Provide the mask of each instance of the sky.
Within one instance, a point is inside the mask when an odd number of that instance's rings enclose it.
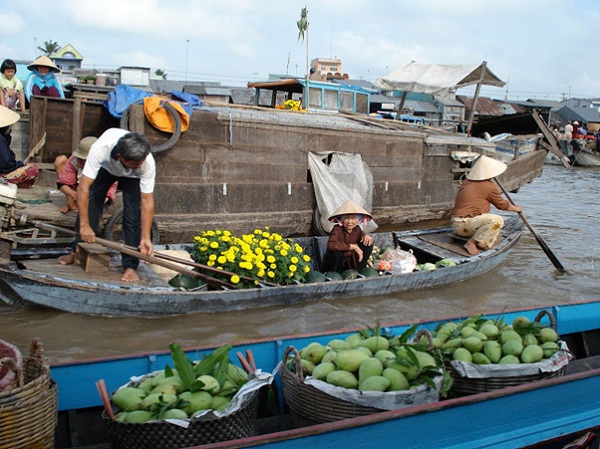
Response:
[[[595,47],[599,35],[600,3],[596,0],[232,0],[106,0],[94,1],[72,0],[20,0],[4,3],[0,13],[0,58],[31,61],[43,53],[37,49],[47,41],[73,45],[83,56],[83,67],[114,70],[124,65],[163,70],[171,80],[216,81],[226,86],[243,86],[250,82],[268,79],[269,74],[285,74],[302,77],[306,73],[307,61],[320,57],[341,59],[343,71],[352,78],[372,81],[412,62],[440,64],[478,64],[485,60],[493,73],[508,84],[504,87],[483,87],[480,95],[499,99],[524,100],[530,98],[554,100],[600,97],[600,58]],[[308,9],[309,33],[301,40],[296,23],[304,6]]]

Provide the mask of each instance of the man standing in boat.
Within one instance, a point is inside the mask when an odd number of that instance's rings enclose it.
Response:
[[[504,172],[507,167],[504,163],[482,155],[478,159],[462,183],[457,193],[454,208],[452,212],[452,226],[455,233],[460,236],[470,237],[464,246],[470,255],[477,255],[482,250],[489,250],[495,245],[505,221],[501,216],[489,213],[492,203],[497,209],[520,213],[522,210],[520,206],[514,205],[502,197],[499,187],[491,180]]]
[[[79,212],[75,225],[75,232],[79,231],[79,239],[87,243],[93,243],[97,234],[106,195],[112,184],[117,181],[123,194],[124,211],[123,215],[122,236],[126,245],[137,246],[142,253],[152,255],[151,229],[154,212],[155,161],[151,153],[151,146],[143,135],[116,128],[111,128],[104,132],[91,147],[82,174],[77,191],[77,201]],[[124,271],[121,280],[127,282],[136,282],[140,280],[137,271],[139,259],[123,253],[122,262]],[[75,252],[59,258],[59,263],[65,265],[74,263]],[[73,244],[74,250],[78,239]]]

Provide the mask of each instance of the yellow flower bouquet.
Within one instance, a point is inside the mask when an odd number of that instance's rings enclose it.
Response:
[[[310,257],[304,253],[304,249],[299,245],[275,233],[271,233],[268,227],[263,230],[257,229],[251,234],[236,237],[229,230],[212,230],[204,231],[194,237],[194,245],[192,251],[192,257],[196,262],[210,266],[214,268],[236,273],[232,276],[222,275],[223,280],[247,288],[255,287],[260,281],[272,282],[283,285],[290,284],[297,282],[304,282],[306,274],[310,271]],[[256,280],[252,283],[241,278],[247,276]]]

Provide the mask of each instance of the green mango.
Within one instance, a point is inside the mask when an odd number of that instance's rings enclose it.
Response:
[[[549,358],[560,349],[559,345],[555,342],[545,342],[541,344],[541,348],[543,349],[544,354],[544,358]]]
[[[375,375],[367,378],[362,382],[359,383],[359,391],[375,391],[384,392],[390,387],[391,383],[389,379],[383,376],[379,375]]]
[[[304,354],[304,358],[309,361],[316,365],[320,363],[323,357],[327,351],[327,348],[323,345],[317,342],[313,342],[308,345]]]
[[[315,379],[325,381],[328,374],[336,369],[335,363],[330,362],[322,362],[313,369],[312,375]]]
[[[535,363],[539,362],[543,359],[544,355],[544,350],[540,346],[536,345],[527,345],[520,354],[520,358],[523,363]]]
[[[361,383],[368,378],[374,376],[379,376],[383,371],[384,367],[381,361],[374,357],[371,357],[364,360],[359,367],[358,371],[358,375],[359,383]]]
[[[541,343],[550,342],[557,342],[558,340],[558,334],[553,329],[549,328],[542,328],[540,332],[539,339]]]
[[[469,350],[472,354],[476,352],[481,352],[483,348],[483,344],[482,340],[474,336],[473,336],[463,339],[462,344],[463,347]]]
[[[472,362],[472,355],[471,353],[468,349],[460,347],[454,351],[453,356],[453,360],[461,361],[466,362]]]
[[[117,390],[111,397],[112,402],[124,411],[131,412],[139,409],[141,405],[143,398],[145,398],[148,393],[144,390],[132,387],[122,387]]]
[[[351,372],[343,370],[334,370],[327,375],[326,379],[327,383],[344,388],[355,389],[358,387],[358,380],[355,375]]]
[[[523,345],[520,341],[516,340],[510,340],[502,344],[502,353],[505,355],[510,355],[519,356],[521,353],[523,349]]]
[[[483,351],[484,355],[489,359],[491,363],[498,363],[502,355],[502,350],[501,346],[499,342],[495,340],[491,340],[484,342]]]
[[[368,348],[373,354],[380,350],[389,348],[389,341],[387,338],[380,336],[372,336],[360,342],[359,345],[360,346]]]
[[[128,423],[143,423],[157,418],[153,412],[142,410],[136,410],[127,414],[123,420],[123,422]]]
[[[356,349],[344,350],[337,353],[335,360],[335,364],[339,370],[342,370],[350,372],[354,372],[358,370],[363,361],[371,356],[366,353],[358,348]]]
[[[359,333],[354,333],[345,338],[345,341],[349,343],[351,347],[351,348],[355,348],[359,346],[359,343],[365,338]]]
[[[472,355],[472,359],[473,363],[481,365],[486,364],[491,364],[490,360],[487,356],[480,352],[476,352]]]
[[[520,359],[514,355],[505,355],[500,359],[498,363],[501,364],[520,364]]]
[[[163,419],[187,419],[188,415],[183,410],[174,408],[174,409],[167,409],[163,415]]]
[[[334,339],[330,341],[329,341],[326,346],[336,351],[350,349],[352,349],[351,344],[348,342],[344,340],[338,339]]]
[[[407,379],[402,372],[392,368],[385,368],[382,373],[382,376],[387,378],[390,382],[390,387],[389,385],[388,391],[400,391],[409,389],[409,383]]]

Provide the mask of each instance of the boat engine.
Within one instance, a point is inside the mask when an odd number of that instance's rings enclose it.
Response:
[[[10,229],[13,212],[14,203],[17,197],[17,185],[9,183],[3,179],[0,179],[0,228],[2,231],[6,231]]]

